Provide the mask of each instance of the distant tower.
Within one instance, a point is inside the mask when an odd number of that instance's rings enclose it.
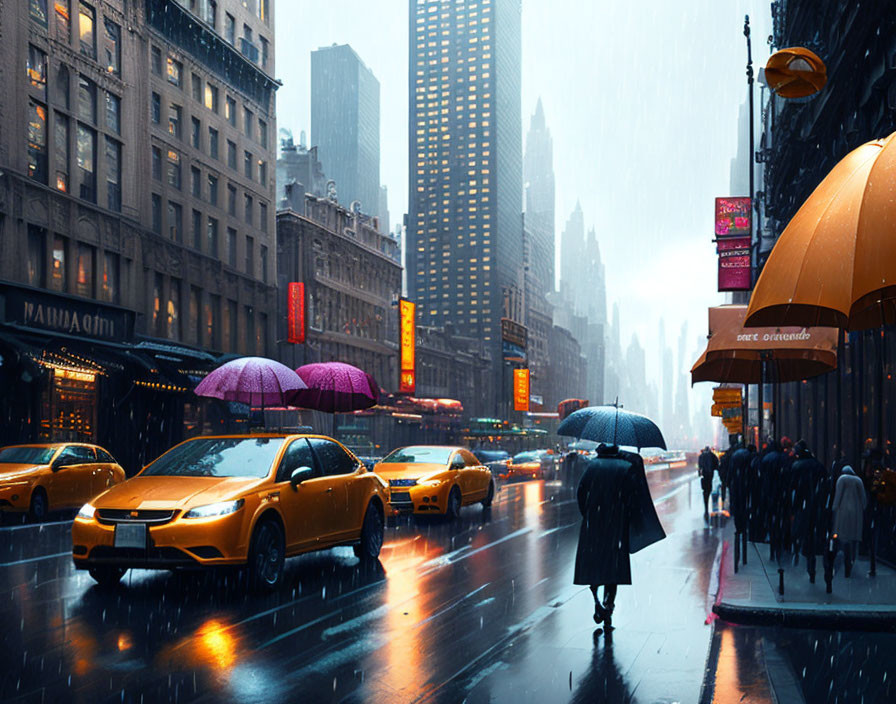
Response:
[[[580,202],[577,200],[576,205],[568,220],[561,236],[561,259],[560,288],[561,292],[573,305],[577,313],[580,312],[580,302],[577,293],[583,272],[583,264],[585,240],[584,235],[584,217]]]
[[[539,97],[526,138],[525,151],[523,162],[523,179],[525,184],[526,226],[532,238],[532,250],[531,254],[533,281],[539,295],[546,295],[555,289],[555,182],[553,166],[553,146],[551,134],[546,124],[542,102]]]

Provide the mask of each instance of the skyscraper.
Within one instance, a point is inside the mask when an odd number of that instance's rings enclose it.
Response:
[[[539,99],[527,133],[523,169],[525,187],[526,225],[531,235],[532,261],[530,272],[535,289],[542,297],[554,290],[555,266],[555,181],[553,167],[553,146],[551,134],[547,127],[541,99]]]
[[[311,128],[312,144],[317,146],[324,171],[336,184],[337,197],[340,203],[348,207],[355,200],[360,201],[362,213],[380,216],[380,84],[350,45],[334,45],[313,51],[311,55]]]
[[[522,255],[521,67],[520,0],[410,0],[409,89],[409,202],[407,259],[409,294],[417,302],[419,323],[440,326],[450,322],[464,335],[483,339],[492,353],[495,377],[500,378],[501,320],[506,290],[519,289]]]
[[[584,217],[580,202],[577,200],[576,205],[565,226],[561,236],[561,252],[560,292],[574,307],[578,307],[578,300],[575,291],[583,273],[583,251],[585,242],[584,233]]]

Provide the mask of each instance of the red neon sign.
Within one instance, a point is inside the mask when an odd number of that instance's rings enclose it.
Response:
[[[305,290],[303,282],[291,282],[288,286],[288,342],[292,343],[301,344],[305,342]]]

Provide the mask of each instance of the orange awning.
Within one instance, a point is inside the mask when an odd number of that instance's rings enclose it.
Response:
[[[747,305],[727,305],[709,308],[709,339],[706,349],[691,370],[692,383],[707,381],[750,384],[760,382],[761,362],[764,358],[769,369],[769,380],[784,382],[806,379],[836,369],[837,363],[836,347],[838,330],[834,328],[808,328],[792,327],[744,328]]]

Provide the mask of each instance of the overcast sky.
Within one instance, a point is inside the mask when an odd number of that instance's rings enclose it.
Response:
[[[636,332],[647,350],[648,371],[656,371],[658,355],[653,349],[657,322],[662,315],[674,350],[682,323],[688,321],[690,348],[706,330],[706,306],[724,302],[716,291],[716,261],[712,243],[713,197],[729,194],[730,161],[737,149],[737,109],[746,96],[744,14],[751,14],[755,70],[766,61],[771,24],[769,0],[523,0],[522,105],[524,135],[539,95],[554,139],[558,238],[577,199],[581,200],[587,226],[595,226],[608,273],[608,304],[620,303],[624,346]],[[398,0],[281,0],[276,7],[276,75],[285,84],[278,92],[278,127],[310,132],[310,51],[334,43],[350,43],[381,83],[381,181],[388,186],[391,220],[398,223],[407,206],[408,1]]]

